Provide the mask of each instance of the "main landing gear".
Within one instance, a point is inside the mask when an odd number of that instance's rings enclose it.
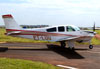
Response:
[[[70,41],[68,43],[69,48],[68,46],[69,51],[70,50],[74,50],[74,43]],[[61,42],[60,43],[62,48],[65,48],[66,47],[66,43],[63,41]]]
[[[66,44],[63,40],[62,42],[60,42],[62,48],[65,48]]]

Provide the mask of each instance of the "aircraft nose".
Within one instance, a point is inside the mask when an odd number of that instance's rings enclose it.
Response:
[[[96,34],[96,32],[90,31],[84,31],[87,32],[89,34],[97,35]]]
[[[87,34],[85,35],[91,35],[92,36],[96,35],[96,32],[92,31],[85,31],[83,32]]]

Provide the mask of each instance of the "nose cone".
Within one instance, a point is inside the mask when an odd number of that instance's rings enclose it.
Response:
[[[90,31],[83,31],[88,34],[86,35],[89,36],[94,37],[96,34],[96,32]]]
[[[94,34],[95,36],[96,32],[92,31],[83,31],[86,32],[90,34]]]

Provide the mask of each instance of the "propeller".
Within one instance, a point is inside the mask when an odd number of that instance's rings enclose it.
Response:
[[[95,29],[95,23],[94,21],[93,32],[95,32],[95,39],[96,37],[99,41],[100,39],[100,34],[96,34]]]
[[[93,31],[95,32],[95,23],[94,21]]]

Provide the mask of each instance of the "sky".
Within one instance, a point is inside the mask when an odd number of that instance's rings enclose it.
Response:
[[[0,25],[4,25],[3,18],[2,20],[2,15],[7,14],[12,14],[16,21],[19,25],[43,25],[41,24],[53,26],[54,25],[65,25],[69,24],[74,25],[81,27],[92,27],[95,21],[96,25],[100,27],[100,0],[0,0]]]

